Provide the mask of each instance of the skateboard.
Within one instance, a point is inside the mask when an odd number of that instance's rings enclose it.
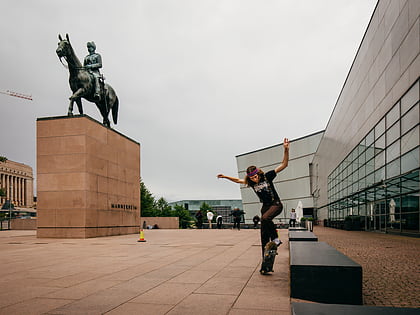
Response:
[[[267,243],[264,249],[264,254],[262,263],[260,271],[261,274],[266,274],[269,272],[273,272],[273,266],[275,258],[277,254],[277,245],[273,242],[272,241]]]

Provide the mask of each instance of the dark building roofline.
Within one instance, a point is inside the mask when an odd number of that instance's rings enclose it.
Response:
[[[236,158],[253,153],[259,152],[260,151],[265,150],[282,145],[282,143],[278,144],[277,144],[267,147],[266,147],[252,151],[244,153],[237,155],[236,154]],[[320,130],[322,131],[315,132],[311,134],[295,139],[294,139],[289,142],[293,142],[298,141],[303,139],[308,138],[315,135],[325,132],[325,130]]]

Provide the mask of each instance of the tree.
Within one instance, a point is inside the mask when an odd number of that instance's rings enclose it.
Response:
[[[204,202],[203,202],[201,206],[200,205],[200,210],[204,211],[204,214],[208,209],[209,211],[212,210],[211,206],[208,204]]]
[[[155,200],[153,196],[142,181],[140,181],[141,209],[141,216],[143,217],[147,217],[156,216],[156,212],[154,208]]]
[[[0,197],[5,197],[6,196],[6,192],[4,188],[0,188]]]
[[[156,215],[159,216],[166,217],[171,216],[172,207],[168,204],[168,202],[162,197],[154,203],[154,207],[158,214]]]
[[[175,205],[174,208],[173,212],[172,210],[173,216],[179,217],[179,228],[185,229],[191,227],[192,223],[193,223],[193,219],[191,216],[190,212],[184,208],[185,207],[179,205]]]
[[[0,156],[0,162],[6,162],[8,159],[6,157],[2,156]]]

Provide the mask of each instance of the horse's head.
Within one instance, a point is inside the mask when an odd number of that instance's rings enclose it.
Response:
[[[65,57],[70,55],[72,50],[69,39],[68,34],[66,34],[66,39],[62,39],[61,35],[59,35],[59,38],[60,42],[58,43],[58,47],[56,50],[56,52],[59,58]]]

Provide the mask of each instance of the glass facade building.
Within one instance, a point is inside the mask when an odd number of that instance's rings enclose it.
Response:
[[[312,194],[316,208],[317,220],[338,228],[358,229],[401,234],[420,235],[419,183],[420,129],[419,124],[420,112],[419,105],[420,85],[419,81],[420,67],[420,30],[419,23],[420,7],[416,1],[403,0],[399,1],[379,0],[377,4],[336,103],[312,163],[313,174],[311,180]]]
[[[419,119],[420,115],[419,102],[419,81],[417,81],[403,97],[395,104],[331,173],[328,177],[328,217],[332,225],[339,225],[351,216],[359,216],[361,229],[402,232],[419,232],[419,161],[420,151],[419,147],[420,133]]]

